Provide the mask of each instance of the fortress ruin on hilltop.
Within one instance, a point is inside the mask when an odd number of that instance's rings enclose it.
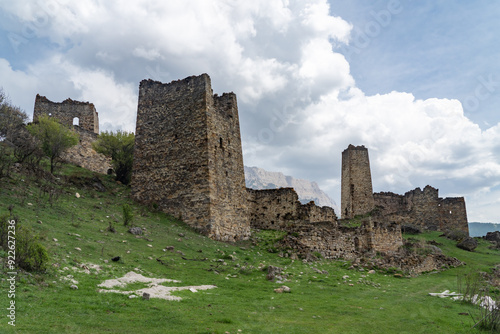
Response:
[[[458,230],[468,233],[468,223],[464,197],[438,198],[438,190],[428,185],[422,190],[417,188],[402,195],[386,192],[373,193],[368,151],[364,146],[350,146],[342,152],[342,171],[341,200],[342,218],[351,219],[359,215],[372,214],[382,220],[393,222],[403,225],[416,226],[425,230],[439,231]]]
[[[76,123],[81,129],[89,131],[96,134],[99,134],[99,125],[98,114],[93,103],[76,101],[69,99],[69,98],[60,103],[56,103],[49,100],[44,96],[37,94],[35,100],[35,104],[33,117],[33,121],[36,122],[40,116],[45,115],[58,119],[60,123],[69,127],[74,125]]]
[[[206,74],[166,83],[146,79],[140,82],[131,190],[131,195],[138,202],[157,205],[161,210],[183,221],[201,233],[215,240],[232,241],[249,239],[251,228],[277,230],[288,232],[280,244],[288,250],[286,256],[319,254],[325,258],[357,259],[364,254],[386,253],[396,254],[403,244],[401,226],[411,225],[430,230],[460,230],[469,233],[464,198],[439,198],[437,189],[427,186],[423,191],[419,188],[402,195],[387,192],[373,193],[368,150],[363,146],[350,146],[342,152],[341,220],[331,207],[319,207],[313,202],[301,204],[293,188],[254,190],[245,187],[244,170],[237,102],[235,93],[213,94],[210,77]],[[72,125],[74,118],[79,118],[80,145],[91,145],[99,130],[97,113],[92,103],[67,100],[56,104],[37,94],[35,103],[34,122],[42,113],[58,119],[64,124]],[[98,160],[98,153],[80,150],[77,154],[83,167],[82,159],[94,161],[89,169],[108,168],[109,164]],[[440,259],[422,261],[413,259],[412,268],[417,271],[428,271],[443,265]],[[392,257],[391,265],[403,266]]]
[[[156,204],[162,210],[182,220],[200,232],[216,240],[229,241],[248,239],[251,228],[281,230],[290,232],[292,237],[287,239],[297,251],[321,253],[325,258],[355,257],[358,252],[375,251],[394,251],[402,245],[400,225],[368,221],[359,228],[350,229],[340,226],[334,210],[328,207],[318,207],[312,202],[304,205],[300,203],[296,192],[290,188],[266,190],[254,190],[245,188],[240,130],[236,94],[226,93],[221,96],[213,94],[210,78],[206,73],[165,84],[157,81],[144,80],[140,83],[133,171],[131,184],[133,199],[143,203]]]
[[[96,140],[99,133],[99,121],[97,112],[94,104],[87,102],[81,102],[68,99],[59,103],[50,101],[44,96],[37,94],[35,100],[33,118],[33,122],[37,122],[39,118],[43,115],[57,119],[60,123],[68,127],[72,127],[79,135],[79,142],[76,146],[72,147],[63,153],[61,157],[64,161],[74,164],[99,173],[110,173],[112,170],[111,163],[111,159],[95,151],[92,147],[92,143]]]

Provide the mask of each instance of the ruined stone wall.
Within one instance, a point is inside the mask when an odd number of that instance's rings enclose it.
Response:
[[[368,151],[364,146],[356,146],[350,145],[347,149],[342,152],[341,202],[341,211],[342,218],[352,218],[357,215],[361,215],[369,212],[373,210],[375,206],[374,201]]]
[[[206,73],[165,84],[150,80],[144,80],[140,83],[133,170],[131,186],[133,198],[141,202],[158,204],[162,210],[175,216],[212,238],[219,240],[231,240],[248,238],[250,232],[249,221],[246,211],[246,197],[237,106],[234,94],[226,94],[221,97],[213,96],[210,79]]]
[[[85,130],[98,134],[99,132],[99,127],[98,114],[93,104],[88,102],[81,102],[68,99],[60,103],[56,103],[49,100],[45,97],[37,94],[36,96],[33,117],[33,121],[36,122],[41,115],[48,115],[57,119],[60,123],[69,127],[73,127],[73,121],[75,118],[79,118],[78,126]]]
[[[430,186],[426,186],[423,190],[417,188],[409,192],[405,193],[406,209],[411,212],[412,224],[420,226],[430,230],[439,230],[439,205],[440,199],[438,195],[438,189],[434,188]]]
[[[403,244],[403,239],[401,231],[401,225],[394,223],[390,223],[386,224],[377,222],[370,223],[370,227],[366,234],[370,239],[371,244],[370,247],[371,250],[384,253],[397,251]]]
[[[447,231],[457,229],[468,233],[468,223],[465,205],[465,200],[463,197],[453,198],[439,198],[437,189],[427,185],[423,190],[417,188],[402,195],[384,192],[374,194],[375,205],[379,211],[378,215],[384,217],[386,221],[397,222],[401,224],[413,225],[418,226],[426,230],[432,230]]]
[[[79,141],[77,145],[70,148],[61,155],[62,160],[98,173],[107,174],[111,172],[112,170],[111,158],[105,156],[105,155],[98,153],[93,149],[92,144],[97,138],[97,134],[93,132],[83,129],[78,126],[74,126],[73,129],[79,134]]]
[[[321,207],[317,206],[312,202],[303,205],[299,202],[297,194],[293,188],[286,188],[262,190],[255,190],[247,188],[248,196],[250,223],[252,227],[262,229],[287,230],[290,226],[310,223],[315,222],[328,222],[332,226],[336,226],[337,218],[333,209],[329,207]]]
[[[298,219],[297,215],[300,204],[297,193],[291,188],[287,188],[260,190],[256,190],[247,188],[248,208],[249,209],[248,213],[250,217],[250,223],[253,228],[264,229],[283,230],[294,221]]]
[[[374,193],[374,202],[381,215],[386,216],[394,214],[400,214],[401,212],[406,210],[406,204],[404,196],[390,192],[382,192],[378,193]]]
[[[439,209],[440,219],[441,220],[440,227],[440,231],[453,230],[461,230],[469,234],[468,223],[465,201],[464,197],[455,197],[453,198],[445,198],[440,201]]]
[[[403,244],[400,226],[397,224],[374,223],[370,220],[368,220],[358,227],[334,226],[328,222],[305,223],[293,225],[287,230],[290,232],[282,241],[282,245],[304,256],[318,252],[323,257],[329,259],[336,259],[341,258],[350,260],[358,258],[362,254],[368,252],[380,252],[384,253],[397,251]]]
[[[342,228],[332,227],[332,225],[326,222],[316,222],[318,223],[299,224],[290,228],[290,233],[285,237],[281,243],[285,248],[289,248],[292,252],[306,257],[311,254],[318,253],[324,258],[329,259],[336,259],[341,258],[350,260],[356,258],[359,254],[356,249],[356,245],[360,243],[355,244],[355,240],[361,239],[361,244],[366,240],[362,237],[357,235],[357,229]]]
[[[300,220],[304,220],[306,222],[337,222],[337,217],[335,213],[334,209],[327,206],[322,207],[315,205],[314,201],[304,204],[300,205],[299,208],[298,216]]]
[[[316,206],[313,202],[303,205],[298,201],[298,197],[293,188],[281,188],[279,189],[259,190],[247,189],[248,195],[250,220],[252,228],[280,230],[289,232],[282,242],[282,246],[303,255],[318,253],[324,258],[333,259],[338,258],[353,259],[365,252],[389,252],[396,251],[403,243],[400,225],[396,224],[385,224],[374,222],[369,218],[358,227],[339,226],[336,214],[332,208]]]

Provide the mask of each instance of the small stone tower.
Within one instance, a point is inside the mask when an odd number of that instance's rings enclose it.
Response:
[[[48,115],[57,119],[58,119],[61,124],[71,127],[75,124],[75,117],[77,120],[76,125],[80,126],[83,129],[94,133],[99,134],[99,125],[98,114],[93,103],[76,101],[69,99],[67,99],[60,103],[56,103],[49,100],[44,96],[37,95],[36,95],[33,118],[35,123],[41,115]]]
[[[182,220],[204,234],[216,240],[231,241],[238,239],[246,239],[250,234],[250,225],[247,212],[246,193],[239,122],[236,95],[231,93],[220,96],[213,94],[210,78],[206,73],[166,84],[151,80],[144,80],[140,82],[133,170],[131,185],[133,198],[144,203],[156,204],[162,210]]]
[[[371,211],[375,208],[374,201],[368,151],[364,146],[356,146],[350,145],[347,149],[342,152],[342,167],[341,190],[341,212],[342,218],[352,218],[357,215],[361,215]]]

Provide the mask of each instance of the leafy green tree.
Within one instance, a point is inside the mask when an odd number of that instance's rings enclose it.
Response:
[[[6,94],[4,92],[0,87],[0,138],[6,140],[10,143],[13,142],[16,135],[19,131],[19,129],[23,127],[28,120],[28,116],[18,107],[12,105],[9,101]]]
[[[96,142],[94,142],[93,146],[96,151],[105,155],[111,157],[114,170],[116,174],[116,179],[124,184],[129,184],[131,179],[133,159],[133,154],[135,141],[135,137],[134,133],[125,131],[118,130],[116,133],[111,131],[111,132],[106,131],[101,133],[100,134]]]
[[[76,145],[78,142],[79,138],[78,134],[69,128],[62,125],[56,120],[47,116],[38,117],[38,122],[30,124],[27,127],[28,131],[35,137],[40,140],[43,152],[50,160],[50,170],[53,174],[57,162],[59,162],[62,153],[69,148]]]
[[[0,177],[9,175],[10,166],[16,161],[21,163],[27,160],[37,166],[42,155],[39,141],[30,134],[26,128],[26,124],[28,117],[25,112],[18,107],[12,105],[2,88],[0,88]]]

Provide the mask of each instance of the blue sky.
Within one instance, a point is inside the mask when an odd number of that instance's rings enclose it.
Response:
[[[435,97],[457,99],[462,102],[466,116],[485,129],[497,123],[500,119],[497,108],[500,104],[500,65],[499,58],[500,4],[490,1],[394,1],[396,11],[387,9],[391,1],[368,1],[355,0],[346,2],[330,1],[332,10],[355,26],[352,47],[341,48],[341,52],[346,55],[351,66],[351,72],[358,86],[367,94],[388,93],[392,90],[410,92],[417,98],[424,99]],[[372,38],[365,33],[375,21],[380,28],[380,33]],[[491,81],[499,82],[492,92],[489,86],[479,89],[481,99],[476,98],[476,89]],[[358,36],[368,36],[368,43]],[[391,13],[389,17],[380,13]]]
[[[0,84],[14,103],[31,115],[36,93],[55,101],[70,99],[94,102],[99,113],[101,130],[134,130],[139,81],[146,78],[167,82],[202,73],[210,74],[215,93],[234,91],[238,99],[245,164],[315,181],[340,205],[340,153],[350,144],[367,146],[370,153],[374,190],[401,193],[429,184],[440,189],[440,196],[465,196],[470,221],[499,222],[500,190],[500,120],[498,109],[500,102],[500,36],[500,6],[491,1],[438,1],[422,0],[336,1],[330,0],[180,1],[138,0],[132,1],[70,0],[0,0]]]

